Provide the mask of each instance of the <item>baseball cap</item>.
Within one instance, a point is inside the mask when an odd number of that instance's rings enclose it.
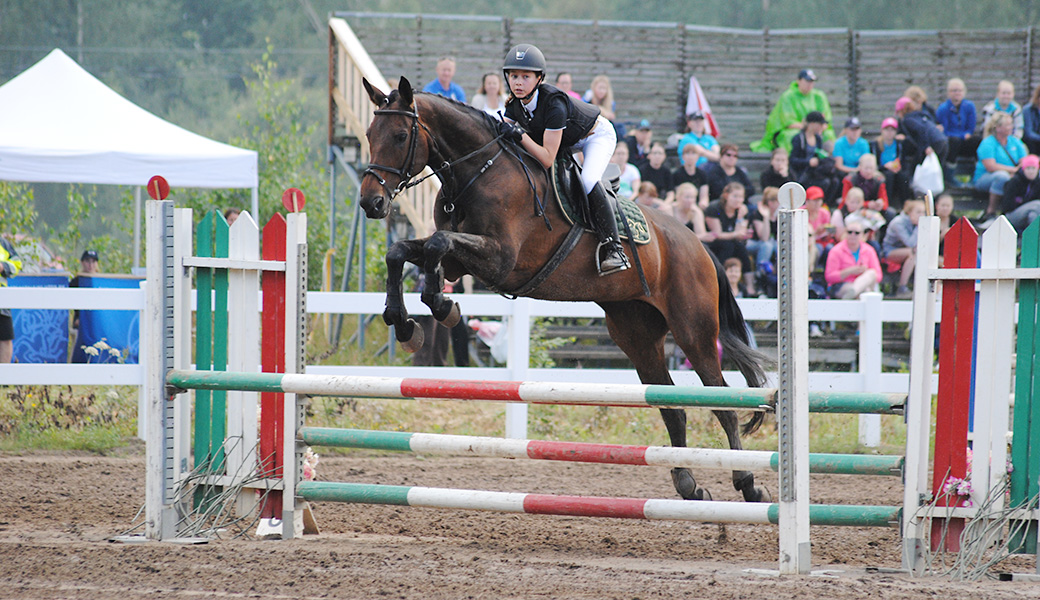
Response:
[[[806,191],[806,200],[821,199],[824,197],[824,193],[822,189],[818,186],[810,186]]]
[[[892,117],[888,117],[883,120],[881,125],[882,129],[891,127],[898,129],[898,121]]]
[[[912,102],[910,98],[903,96],[898,99],[895,104],[895,110],[898,112],[902,111],[906,106]]]
[[[1040,166],[1040,158],[1036,155],[1030,154],[1023,158],[1021,162],[1021,167],[1036,167]]]
[[[687,120],[692,120],[703,119],[705,118],[704,113],[698,110],[694,110],[686,115]]]
[[[647,130],[651,129],[651,124],[649,120],[647,119],[643,119],[639,122],[638,127],[638,129],[643,130]]]
[[[810,81],[816,81],[817,77],[812,69],[802,69],[798,75],[798,79],[802,79]]]
[[[857,129],[862,127],[862,123],[858,117],[850,117],[845,121],[844,127],[850,129]]]
[[[92,260],[97,261],[99,260],[99,256],[97,250],[87,250],[82,253],[80,261]]]
[[[819,111],[812,111],[807,114],[805,118],[806,122],[813,123],[827,123],[827,121],[823,114]]]

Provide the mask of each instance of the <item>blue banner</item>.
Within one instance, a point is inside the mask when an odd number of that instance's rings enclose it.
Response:
[[[120,363],[135,364],[139,362],[139,326],[140,312],[129,310],[80,310],[79,316],[78,338],[73,349],[72,363]],[[79,287],[88,288],[123,288],[138,289],[143,279],[125,276],[82,275],[79,278]]]
[[[15,335],[13,342],[13,363],[66,363],[68,359],[69,327],[69,310],[49,310],[11,309]],[[9,287],[68,287],[69,279],[68,272],[49,274],[21,274],[8,280]]]

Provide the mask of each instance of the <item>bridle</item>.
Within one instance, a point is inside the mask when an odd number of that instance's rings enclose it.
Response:
[[[366,176],[372,175],[382,187],[387,195],[387,201],[391,203],[399,193],[422,182],[425,178],[411,184],[411,180],[414,176],[411,172],[413,166],[415,153],[418,141],[418,129],[420,125],[429,133],[429,129],[420,121],[417,112],[398,109],[377,109],[372,114],[379,115],[401,115],[411,117],[412,121],[408,151],[401,168],[396,168],[370,163],[362,175],[362,179]],[[391,191],[386,181],[377,171],[381,171],[396,175],[401,178],[399,184]]]

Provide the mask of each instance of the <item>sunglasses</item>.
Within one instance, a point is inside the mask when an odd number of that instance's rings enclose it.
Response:
[[[739,155],[735,153],[726,153],[722,156],[737,158],[739,157]]]
[[[853,230],[847,230],[847,233],[851,235],[855,234],[856,235],[860,235],[864,233],[863,231]]]

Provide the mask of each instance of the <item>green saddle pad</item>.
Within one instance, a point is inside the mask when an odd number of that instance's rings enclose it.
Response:
[[[582,216],[582,211],[575,203],[572,192],[580,188],[580,181],[577,177],[577,171],[567,166],[569,161],[562,157],[554,163],[552,171],[552,178],[555,188],[555,197],[567,221],[571,226],[578,220],[587,230],[592,230],[591,224],[587,223]],[[650,235],[648,225],[644,215],[633,201],[627,199],[617,198],[618,210],[616,216],[619,235],[624,239],[628,239],[622,217],[627,218],[629,227],[636,244],[644,245],[650,242]]]

